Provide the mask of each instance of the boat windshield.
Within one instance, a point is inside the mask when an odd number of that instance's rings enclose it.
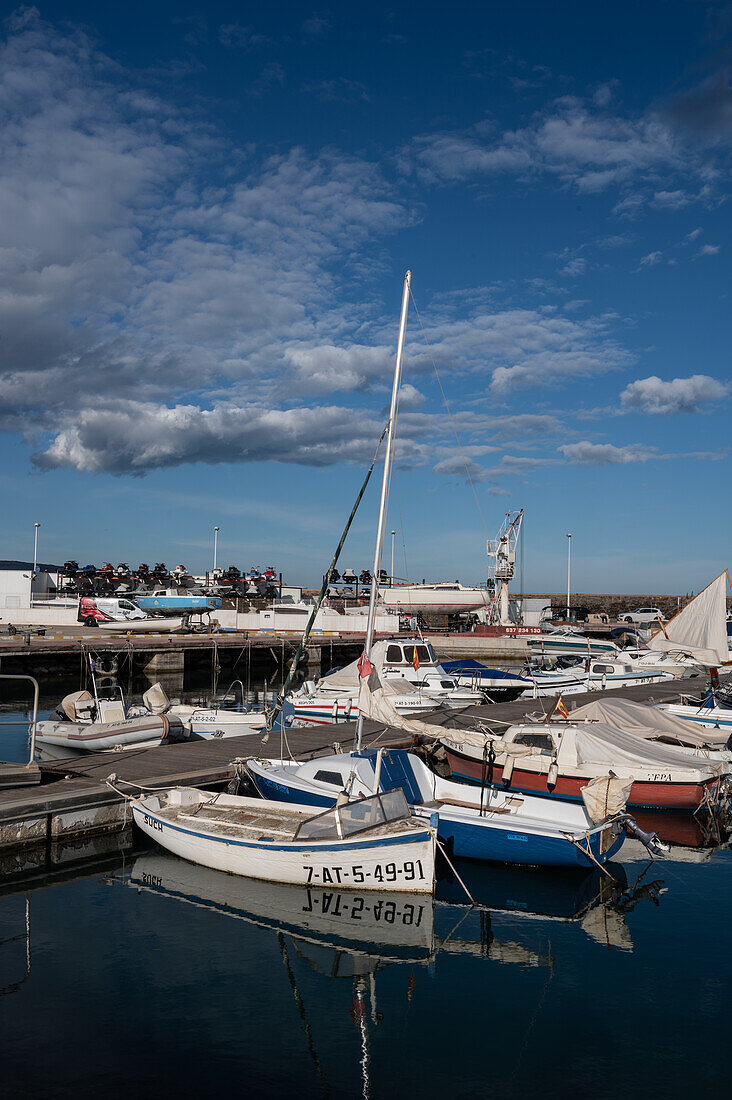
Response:
[[[351,836],[390,822],[394,822],[409,817],[410,811],[403,791],[399,789],[371,796],[367,798],[334,806],[329,810],[305,821],[299,826],[293,839],[297,840],[341,838]]]

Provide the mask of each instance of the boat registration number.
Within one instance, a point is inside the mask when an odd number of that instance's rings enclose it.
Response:
[[[653,773],[649,775],[649,780],[653,782],[671,782],[671,773]]]
[[[364,882],[385,883],[393,883],[399,880],[406,882],[416,882],[426,880],[421,859],[414,861],[406,861],[401,864],[394,862],[375,865],[372,870],[365,870],[363,865],[338,865],[317,867],[302,865],[307,874],[306,884],[318,883],[335,885],[345,883],[359,884]]]
[[[163,832],[163,823],[151,817],[144,813],[144,823],[149,827],[158,831]]]
[[[400,924],[404,926],[420,927],[424,916],[425,905],[408,902],[385,901],[378,897],[374,900],[354,893],[343,893],[332,891],[307,889],[307,901],[302,908],[303,913],[321,912],[331,917],[357,921],[370,918],[377,922],[382,921],[386,924]]]

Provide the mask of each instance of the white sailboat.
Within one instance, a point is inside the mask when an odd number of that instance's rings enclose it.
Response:
[[[313,818],[311,808],[225,794],[213,795],[191,788],[178,787],[132,800],[134,818],[139,827],[169,851],[206,866],[259,879],[305,885],[337,885],[348,888],[414,892],[433,892],[435,879],[436,827],[414,819],[402,791],[383,793],[352,803],[339,804]],[[411,274],[407,271],[403,287],[398,344],[386,447],[374,575],[378,576],[386,496],[393,444],[393,435],[405,336]],[[377,584],[371,586],[366,644],[367,654],[372,642]],[[362,736],[364,717],[359,716],[358,741]]]
[[[430,584],[399,584],[381,590],[380,599],[383,606],[406,613],[424,612],[434,614],[448,615],[478,610],[491,604],[491,596],[486,589],[467,587],[456,581]]]
[[[653,649],[672,654],[683,652],[711,670],[730,671],[730,655],[727,628],[726,598],[730,575],[725,571],[720,574],[650,639],[649,644]],[[717,704],[713,686],[700,706],[683,703],[667,703],[658,705],[671,714],[697,726],[732,732],[732,711]],[[716,671],[712,671],[713,684],[716,677]]]

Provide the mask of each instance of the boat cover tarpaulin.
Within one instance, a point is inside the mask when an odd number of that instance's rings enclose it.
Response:
[[[613,765],[628,768],[656,768],[663,773],[671,775],[671,781],[681,781],[684,772],[683,781],[701,782],[723,772],[723,765],[700,759],[692,754],[691,750],[654,741],[642,740],[613,726],[601,723],[569,727],[562,738],[562,742],[569,741],[565,734],[573,729],[576,748],[577,763],[613,767]],[[561,766],[564,744],[559,752],[559,761]]]
[[[726,627],[726,593],[728,580],[726,570],[690,601],[688,605],[650,638],[648,644],[651,649],[671,653],[685,652],[702,664],[714,667],[730,661]]]
[[[596,700],[572,711],[572,720],[585,719],[619,727],[624,731],[644,739],[661,740],[694,747],[713,746],[721,749],[726,745],[730,730],[703,729],[697,730],[688,722],[667,711],[628,701],[610,698]]]
[[[333,691],[354,692],[359,686],[360,676],[358,666],[360,658],[339,669],[330,672],[320,680],[318,686]],[[386,644],[382,641],[378,641],[373,646],[368,659],[379,674],[383,667],[386,648]],[[414,685],[405,679],[402,685],[399,681],[390,681],[390,688],[394,688],[391,694],[404,694],[414,690]]]

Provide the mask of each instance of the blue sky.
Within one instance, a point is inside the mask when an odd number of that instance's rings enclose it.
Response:
[[[69,3],[19,7],[1,2],[0,89],[0,479],[5,501],[2,557],[28,557],[37,520],[43,559],[182,561],[194,572],[210,565],[213,526],[220,525],[220,563],[275,565],[293,582],[315,582],[330,558],[386,416],[404,269],[412,268],[415,299],[457,428],[457,443],[414,310],[410,315],[389,527],[397,529],[397,573],[414,578],[480,580],[485,576],[484,546],[509,508],[526,508],[523,574],[526,590],[561,590],[566,578],[566,531],[573,532],[573,589],[589,591],[695,591],[729,563],[729,189],[732,130],[732,5],[691,2],[598,5],[380,4],[321,7],[288,3]],[[373,483],[341,562],[363,568],[372,557],[377,487]]]

